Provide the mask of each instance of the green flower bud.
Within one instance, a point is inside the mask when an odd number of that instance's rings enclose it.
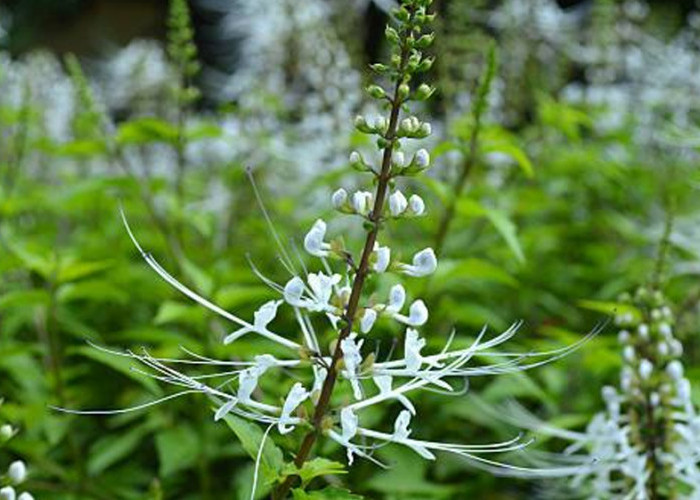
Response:
[[[420,101],[425,100],[432,96],[435,91],[435,89],[426,84],[421,84],[416,91],[414,95],[415,99]]]
[[[426,58],[421,61],[417,68],[418,73],[419,72],[425,72],[429,70],[432,66],[434,62],[434,57],[429,57],[431,58]]]
[[[385,36],[390,43],[394,44],[398,44],[400,40],[398,32],[393,28],[389,26],[387,26],[385,30]]]
[[[386,93],[383,88],[377,85],[369,85],[366,89],[367,93],[372,97],[376,99],[381,99],[386,97]]]
[[[399,86],[397,95],[400,100],[403,100],[407,98],[410,92],[410,88],[408,84],[404,83],[403,83]]]
[[[435,33],[431,33],[422,36],[416,41],[415,45],[417,48],[424,49],[430,46],[433,42],[435,37]]]

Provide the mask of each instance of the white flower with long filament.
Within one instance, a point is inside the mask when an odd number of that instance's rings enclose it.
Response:
[[[277,310],[282,301],[278,300],[273,300],[262,305],[254,314],[254,318],[253,327],[243,327],[225,337],[224,344],[230,344],[247,333],[254,332],[268,331],[267,327],[276,316]]]
[[[407,316],[397,313],[392,314],[394,319],[409,326],[422,326],[427,322],[429,314],[424,302],[419,299],[412,303],[409,309],[409,315]]]
[[[364,342],[363,340],[356,342],[356,335],[352,334],[341,341],[341,346],[345,368],[344,372],[346,377],[351,383],[353,391],[354,397],[359,400],[362,399],[362,391],[358,376],[358,371],[359,367],[362,362],[361,348]]]

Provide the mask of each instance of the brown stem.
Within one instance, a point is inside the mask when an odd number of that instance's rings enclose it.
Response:
[[[313,414],[311,422],[313,429],[306,434],[295,458],[295,464],[299,469],[306,462],[315,443],[322,431],[323,420],[328,410],[338,374],[338,364],[342,358],[341,343],[352,331],[355,316],[359,308],[359,304],[365,281],[370,271],[369,262],[380,229],[382,216],[388,185],[391,178],[391,163],[394,141],[395,143],[399,115],[402,101],[399,97],[399,87],[403,79],[399,77],[396,82],[390,115],[389,124],[385,137],[389,144],[384,148],[381,169],[379,174],[374,205],[368,217],[372,225],[372,229],[368,233],[354,279],[350,297],[344,315],[345,324],[338,337],[326,378]],[[272,500],[283,500],[289,492],[294,482],[294,476],[288,476],[284,482],[272,493]],[[408,51],[404,48],[401,53],[401,61],[399,75],[403,74],[408,55]]]
[[[479,116],[476,116],[474,126],[471,132],[470,136],[467,156],[465,158],[457,181],[453,186],[453,190],[451,198],[446,209],[441,218],[435,238],[434,249],[437,256],[440,256],[451,224],[454,218],[457,203],[466,185],[467,180],[476,162],[477,154],[478,137],[480,128],[480,121]]]

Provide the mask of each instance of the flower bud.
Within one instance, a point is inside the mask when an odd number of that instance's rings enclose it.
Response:
[[[650,361],[646,359],[642,359],[640,363],[639,370],[640,375],[643,380],[648,380],[651,375],[653,371],[653,365]]]
[[[416,135],[420,138],[424,138],[429,136],[432,132],[431,124],[426,122],[421,124],[418,130]]]
[[[416,91],[414,95],[415,99],[420,101],[428,99],[434,93],[434,89],[429,86],[430,85],[425,84],[421,84]]]
[[[666,370],[669,376],[674,380],[680,380],[684,375],[684,370],[683,366],[681,362],[677,360],[674,360],[667,364]]]
[[[393,217],[397,217],[402,214],[406,209],[408,207],[408,203],[405,197],[401,191],[397,190],[389,198],[389,206],[390,212]]]
[[[367,215],[371,209],[371,205],[373,200],[373,196],[372,193],[365,191],[358,191],[353,194],[352,200],[352,204],[353,208],[357,214],[363,215]]]
[[[11,425],[7,424],[3,424],[5,425],[0,426],[0,442],[4,442],[7,441],[12,438],[14,434],[14,430]]]
[[[434,62],[434,58],[430,57],[430,58],[423,59],[418,66],[417,65],[416,71],[421,72],[425,72],[429,70],[432,66]]]
[[[415,45],[417,48],[424,49],[430,46],[433,42],[435,37],[435,33],[430,33],[422,36],[416,41]]]
[[[638,329],[638,333],[641,338],[645,340],[649,338],[649,326],[643,323],[639,325]]]
[[[386,97],[386,93],[383,88],[377,85],[369,85],[366,90],[368,94],[372,97],[376,99],[381,99],[385,97]]]
[[[387,26],[385,30],[385,36],[390,43],[396,44],[400,41],[398,32],[393,28],[389,26]]]
[[[0,489],[0,500],[16,500],[16,493],[13,487],[9,486]]]
[[[422,169],[428,168],[430,164],[430,156],[426,149],[420,149],[415,153],[413,161],[416,166]]]
[[[422,300],[419,299],[412,303],[409,310],[409,319],[408,323],[412,326],[422,326],[427,322],[429,313],[427,308]]]
[[[392,153],[392,164],[397,167],[403,167],[405,164],[405,157],[404,153],[400,151],[397,151]]]
[[[348,196],[347,192],[343,188],[339,188],[333,193],[331,198],[332,206],[336,209],[340,209],[346,204]]]
[[[27,471],[25,463],[20,460],[12,462],[8,469],[8,476],[11,482],[16,485],[21,483],[25,480],[27,475]]]
[[[626,344],[628,343],[630,339],[630,335],[628,331],[626,330],[621,330],[618,335],[618,341],[622,344]]]
[[[17,500],[34,500],[34,496],[27,492],[24,492],[20,494]]]
[[[410,208],[414,215],[419,216],[424,214],[425,208],[425,204],[421,197],[415,194],[409,198],[409,204]]]
[[[357,130],[364,133],[371,133],[372,129],[367,122],[365,117],[361,115],[357,115],[354,121],[354,125]]]
[[[403,83],[399,85],[399,86],[397,94],[399,100],[403,100],[407,98],[410,92],[410,88],[408,84],[404,83]]]

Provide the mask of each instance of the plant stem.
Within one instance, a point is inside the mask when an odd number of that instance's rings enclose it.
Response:
[[[306,434],[295,458],[295,464],[299,469],[306,462],[315,443],[322,431],[323,420],[329,408],[331,398],[338,376],[338,365],[343,356],[341,342],[351,334],[355,316],[357,312],[365,281],[370,271],[369,262],[380,229],[383,210],[389,183],[391,179],[391,161],[402,102],[399,96],[399,87],[403,79],[399,75],[394,89],[394,93],[387,132],[384,137],[390,143],[383,149],[383,157],[376,190],[374,204],[368,218],[372,225],[372,229],[368,233],[354,279],[350,296],[344,315],[345,326],[340,331],[332,357],[329,369],[311,420],[313,429]],[[291,489],[294,480],[294,476],[289,476],[273,493],[271,497],[275,500],[283,500]],[[407,61],[408,51],[402,47],[400,72],[402,76]]]
[[[469,176],[472,171],[477,159],[477,153],[478,139],[480,128],[480,115],[475,114],[475,122],[470,134],[467,156],[464,159],[457,181],[453,186],[452,194],[447,207],[441,218],[435,238],[434,249],[437,256],[440,256],[451,224],[454,218],[457,203],[465,187]]]

